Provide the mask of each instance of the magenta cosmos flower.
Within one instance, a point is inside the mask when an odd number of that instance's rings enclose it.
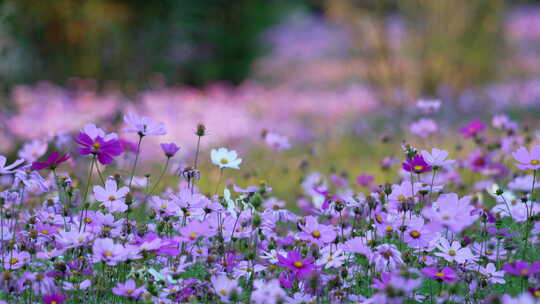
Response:
[[[422,272],[426,277],[434,279],[443,281],[449,283],[456,281],[458,278],[456,272],[452,269],[448,267],[444,267],[440,270],[434,267],[427,267],[422,269]]]
[[[305,225],[301,226],[302,230],[297,235],[301,240],[308,241],[321,245],[333,242],[336,238],[337,234],[334,228],[330,226],[319,224],[317,220],[314,216],[307,216]]]
[[[517,167],[522,170],[526,170],[530,169],[535,170],[540,169],[540,146],[532,146],[530,152],[524,147],[521,147],[516,151],[512,153],[514,159],[518,162]]]
[[[81,132],[76,140],[76,141],[81,147],[78,148],[79,153],[83,155],[90,155],[88,154],[96,155],[98,160],[102,164],[109,164],[113,162],[113,156],[119,156],[123,151],[122,145],[120,143],[117,139],[113,139],[105,140],[102,137],[98,136],[93,139],[85,133]]]
[[[421,155],[416,155],[413,159],[407,158],[405,162],[402,163],[402,168],[408,172],[418,173],[416,174],[418,174],[431,171],[432,167],[427,163]]]
[[[282,256],[283,255],[278,254],[278,261],[277,265],[288,269],[292,271],[295,277],[302,278],[309,276],[312,272],[316,270],[316,266],[313,264],[314,260],[313,258],[307,258],[303,259],[301,255],[298,251],[289,251],[286,257]]]
[[[517,276],[526,277],[539,273],[540,273],[540,261],[535,262],[529,265],[530,264],[524,261],[516,261],[516,262],[503,265],[502,269],[507,273],[513,275]]]
[[[46,161],[40,162],[36,162],[32,163],[31,168],[33,170],[41,170],[47,168],[54,170],[58,167],[58,165],[68,160],[69,158],[68,154],[61,155],[57,152],[52,152],[54,153],[49,154]]]
[[[476,134],[482,131],[486,128],[485,124],[482,121],[478,120],[474,120],[466,125],[460,129],[460,131],[466,138],[470,138],[476,136]]]
[[[64,303],[65,299],[66,299],[65,296],[64,296],[60,294],[52,294],[44,296],[43,301],[44,303],[49,304],[60,304]]]

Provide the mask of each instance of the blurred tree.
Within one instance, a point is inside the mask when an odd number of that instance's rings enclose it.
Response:
[[[152,77],[156,73],[162,74],[168,81],[199,85],[220,79],[236,83],[243,80],[249,72],[252,61],[262,52],[258,38],[260,33],[275,22],[291,6],[291,2],[275,0],[262,1],[242,0],[231,1],[223,0],[164,0],[158,1],[136,0],[4,0],[1,7],[2,25],[14,40],[16,46],[11,49],[20,59],[16,67],[1,71],[4,82],[11,83],[50,80],[61,82],[72,76],[89,77],[101,80],[113,80],[128,86],[138,85]]]

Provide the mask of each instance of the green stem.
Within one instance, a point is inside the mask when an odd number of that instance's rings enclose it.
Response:
[[[132,167],[130,179],[129,186],[130,190],[131,188],[131,187],[134,175],[140,152],[140,148],[142,140],[142,139],[144,135],[139,135],[139,138],[137,146],[136,154],[133,166]]]
[[[79,231],[80,233],[82,226],[82,224],[85,219],[84,218],[88,208],[85,206],[87,197],[88,194],[91,181],[93,169],[96,159],[96,155],[94,154],[92,158],[91,164],[87,180],[87,183],[85,191],[83,198],[81,202],[83,205],[83,209],[80,216]]]
[[[152,195],[152,194],[155,190],[157,186],[158,186],[168,167],[170,159],[171,158],[167,157],[166,163],[158,179],[148,194],[147,197]]]

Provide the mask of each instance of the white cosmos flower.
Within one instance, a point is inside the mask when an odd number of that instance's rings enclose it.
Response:
[[[224,168],[239,169],[239,165],[241,164],[242,160],[241,158],[238,158],[237,152],[232,150],[230,151],[225,148],[218,149],[213,149],[211,152],[211,157],[212,163],[220,167],[220,168]]]
[[[432,166],[445,167],[450,165],[454,163],[456,161],[448,159],[447,158],[449,153],[447,151],[438,149],[437,148],[433,148],[431,154],[427,151],[422,151],[422,156],[427,163]]]

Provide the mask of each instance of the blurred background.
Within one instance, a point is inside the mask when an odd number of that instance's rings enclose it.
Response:
[[[203,142],[206,148],[226,144],[244,151],[248,142],[261,142],[260,133],[266,130],[286,135],[298,149],[296,163],[303,163],[302,155],[327,153],[331,161],[353,159],[359,147],[348,142],[366,142],[382,133],[397,137],[410,130],[423,143],[434,143],[440,138],[430,138],[434,128],[446,134],[468,119],[479,118],[488,121],[493,114],[507,113],[513,119],[533,124],[540,113],[540,1],[480,0],[285,0],[235,0],[170,0],[154,1],[132,0],[2,0],[0,6],[0,152],[12,155],[25,143],[75,132],[88,122],[109,130],[122,130],[122,114],[132,111],[166,123],[168,134],[154,141],[175,141],[188,153],[195,145],[193,132],[197,123],[203,122],[210,132]],[[414,105],[418,99],[439,99],[443,105],[436,125],[422,117]]]

